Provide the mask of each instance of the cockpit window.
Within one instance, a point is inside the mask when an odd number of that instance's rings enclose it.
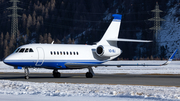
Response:
[[[20,49],[19,47],[18,50],[17,48],[15,52],[17,53]]]
[[[30,52],[34,52],[31,47],[29,51]]]
[[[21,48],[19,52],[21,53],[24,52],[25,48]]]
[[[26,47],[25,52],[28,52],[29,49],[27,48]]]

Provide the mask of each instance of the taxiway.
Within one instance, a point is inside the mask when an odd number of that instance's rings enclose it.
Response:
[[[0,80],[6,80],[21,81],[38,82],[48,82],[65,83],[79,83],[96,84],[119,84],[136,85],[146,85],[163,86],[180,86],[180,75],[160,75],[156,74],[152,75],[129,74],[97,74],[92,78],[86,78],[84,74],[75,73],[77,74],[66,73],[62,73],[61,76],[63,77],[59,78],[53,78],[52,74],[48,73],[31,73],[30,76],[29,80],[25,80],[24,77],[24,73],[0,73]]]

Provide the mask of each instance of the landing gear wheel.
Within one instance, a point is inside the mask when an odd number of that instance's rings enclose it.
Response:
[[[53,76],[55,78],[60,78],[61,76],[62,75],[58,72],[56,73],[54,73]]]
[[[91,72],[87,72],[86,74],[86,78],[93,78],[93,74]]]
[[[54,70],[53,73],[53,77],[56,78],[60,78],[61,76],[61,74],[57,71],[59,70]]]
[[[25,76],[25,80],[26,78],[28,81],[29,77],[30,76]]]

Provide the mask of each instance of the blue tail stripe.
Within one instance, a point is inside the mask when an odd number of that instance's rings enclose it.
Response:
[[[112,17],[113,15],[114,19],[121,20],[122,19],[122,15],[118,14],[113,14]]]

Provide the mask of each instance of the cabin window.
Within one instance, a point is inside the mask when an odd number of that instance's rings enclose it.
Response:
[[[75,52],[73,52],[74,54],[75,56]]]
[[[56,55],[56,52],[54,50],[54,55]]]
[[[26,54],[27,53],[29,49],[27,47],[25,50]]]
[[[60,55],[62,55],[62,52],[60,52]]]
[[[65,52],[63,52],[64,54],[65,56]]]
[[[18,50],[17,48],[15,52],[17,53],[20,49],[19,47]]]
[[[70,55],[72,55],[72,52],[70,52]]]
[[[76,51],[77,55],[79,55],[78,51],[77,53]]]
[[[25,48],[21,48],[20,52],[19,50],[20,53],[24,52]]]
[[[59,55],[59,52],[57,50],[57,55]]]
[[[53,55],[52,50],[51,53],[50,51],[51,55]]]
[[[34,52],[32,48],[31,49],[30,47],[29,52]]]
[[[67,54],[68,56],[68,52],[66,52]]]

